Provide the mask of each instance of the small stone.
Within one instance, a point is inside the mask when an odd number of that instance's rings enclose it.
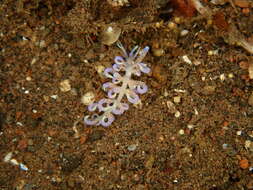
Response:
[[[182,20],[180,17],[174,17],[174,19],[175,23],[180,24]]]
[[[107,1],[111,6],[116,7],[129,6],[130,5],[128,0],[107,0]]]
[[[240,167],[243,169],[247,169],[249,167],[249,163],[247,159],[245,157],[243,160],[242,158],[239,162]]]
[[[178,111],[175,112],[175,117],[178,118],[180,117],[181,113]]]
[[[135,144],[131,144],[133,145],[130,145],[126,148],[130,151],[135,151],[137,147],[137,145]]]
[[[51,98],[56,100],[58,97],[58,95],[52,95],[50,96]]]
[[[201,61],[200,60],[197,60],[193,61],[193,63],[196,67],[197,66],[201,64]]]
[[[165,54],[165,51],[163,49],[159,48],[160,49],[153,49],[153,52],[154,56],[159,57]]]
[[[244,145],[246,149],[252,152],[253,152],[253,142],[249,140],[246,140],[245,143],[245,145]]]
[[[249,64],[248,70],[249,74],[249,78],[252,79],[253,79],[253,64],[251,64],[253,63]]]
[[[226,77],[225,78],[225,74],[221,74],[219,77],[221,81],[224,81]]]
[[[168,23],[168,27],[171,29],[175,29],[177,27],[176,23],[175,23],[171,21]]]
[[[175,96],[173,99],[174,103],[180,103],[181,101],[181,97],[179,96]]]
[[[70,80],[69,79],[65,79],[67,80],[62,80],[64,81],[60,82],[60,90],[63,92],[67,92],[71,90]]]
[[[180,135],[184,135],[185,133],[183,129],[180,129],[179,132]]]
[[[188,124],[187,127],[189,129],[193,129],[194,127],[194,125],[190,124]]]
[[[95,97],[94,93],[90,91],[90,92],[85,93],[81,98],[81,102],[85,105],[88,105],[94,102],[95,98]]]
[[[230,79],[234,78],[234,74],[233,73],[229,73],[228,76]]]
[[[248,8],[249,6],[249,0],[235,0],[233,1],[235,5],[241,8]]]
[[[236,133],[239,137],[242,133],[242,131],[237,131]]]
[[[39,43],[39,47],[42,48],[46,47],[46,45],[45,40],[41,40]]]
[[[7,153],[3,160],[5,162],[9,162],[12,157],[13,153],[12,152],[8,152],[10,153]]]
[[[209,50],[208,53],[209,56],[217,55],[218,54],[218,50]]]
[[[185,36],[190,32],[187,30],[182,30],[180,33],[181,36]]]
[[[27,81],[31,81],[33,79],[29,76],[27,76],[26,79]]]
[[[253,106],[253,93],[252,91],[248,99],[248,104],[251,106]]]
[[[183,55],[185,56],[182,56],[183,61],[186,63],[187,63],[191,65],[192,63],[192,62],[187,55]]]
[[[250,8],[244,8],[243,7],[242,12],[244,15],[248,15],[250,12]]]

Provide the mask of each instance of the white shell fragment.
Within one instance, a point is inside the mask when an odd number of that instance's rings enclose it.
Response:
[[[252,79],[253,79],[253,64],[251,64],[253,63],[249,64],[248,70],[249,74],[249,78]]]
[[[176,111],[174,115],[175,115],[176,118],[179,118],[181,114],[179,111]]]
[[[118,40],[121,33],[121,28],[120,28],[116,26],[109,26],[102,32],[101,37],[101,41],[104,45],[108,45],[108,46],[113,44],[114,43]]]

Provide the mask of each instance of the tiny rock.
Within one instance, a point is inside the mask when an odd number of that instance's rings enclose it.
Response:
[[[69,79],[65,79],[67,80],[62,80],[64,81],[60,82],[60,90],[63,92],[67,92],[71,90],[70,80]]]
[[[217,87],[213,86],[208,85],[204,87],[203,90],[203,94],[206,95],[210,95],[214,93],[216,88]]]
[[[107,1],[111,6],[116,7],[128,6],[129,5],[129,1],[127,0],[107,0]]]
[[[247,159],[243,158],[245,159],[241,159],[239,162],[240,167],[243,169],[247,169],[249,167],[249,163]]]
[[[181,101],[181,97],[179,96],[175,96],[173,99],[174,102],[176,103],[180,103]]]
[[[244,8],[248,8],[249,6],[249,0],[234,0],[234,4],[239,7]]]
[[[93,101],[94,103],[95,97],[95,96],[93,92],[89,92],[85,93],[81,98],[81,102],[85,105],[88,105],[92,103]]]
[[[164,50],[159,48],[160,49],[153,49],[153,52],[154,56],[159,57],[163,55],[164,55],[165,51]]]
[[[253,106],[253,92],[251,92],[251,93],[248,100],[248,104],[252,106]]]

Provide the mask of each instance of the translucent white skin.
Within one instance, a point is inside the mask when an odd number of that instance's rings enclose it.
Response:
[[[117,55],[114,59],[115,63],[112,68],[105,69],[104,74],[107,78],[111,78],[113,82],[108,82],[103,84],[103,88],[107,93],[108,98],[102,99],[97,103],[93,103],[87,107],[90,112],[97,110],[103,113],[99,115],[94,113],[92,116],[84,116],[84,122],[88,125],[101,125],[105,127],[110,126],[115,119],[114,115],[120,115],[130,108],[127,103],[121,102],[125,95],[129,102],[135,104],[139,102],[139,96],[136,94],[142,94],[147,92],[148,88],[146,84],[142,82],[131,79],[132,75],[140,76],[141,72],[146,73],[150,73],[150,68],[145,64],[141,62],[146,55],[149,50],[148,46],[141,50],[138,46],[135,46],[129,54],[129,56],[121,44],[118,44],[119,48],[123,51],[123,57]],[[126,74],[122,77],[118,72],[123,70]],[[121,86],[118,85],[121,84]]]

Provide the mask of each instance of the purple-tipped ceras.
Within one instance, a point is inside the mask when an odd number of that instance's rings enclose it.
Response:
[[[84,122],[88,125],[101,125],[105,127],[109,126],[115,119],[115,115],[120,115],[130,108],[129,107],[128,103],[124,102],[123,99],[125,96],[130,103],[135,104],[140,101],[138,94],[142,94],[148,91],[148,86],[143,82],[132,79],[132,75],[140,76],[142,72],[143,73],[150,73],[150,68],[146,64],[142,62],[143,59],[149,50],[148,46],[141,50],[138,46],[135,46],[129,54],[127,53],[122,44],[118,43],[118,47],[122,50],[124,56],[116,56],[114,60],[115,64],[111,68],[107,68],[104,70],[104,74],[107,78],[111,78],[113,80],[111,82],[107,82],[103,84],[103,90],[107,92],[108,98],[104,98],[97,102],[93,103],[88,106],[88,110],[92,112],[97,110],[97,113],[90,115],[84,117]],[[120,74],[124,72],[124,75]]]

